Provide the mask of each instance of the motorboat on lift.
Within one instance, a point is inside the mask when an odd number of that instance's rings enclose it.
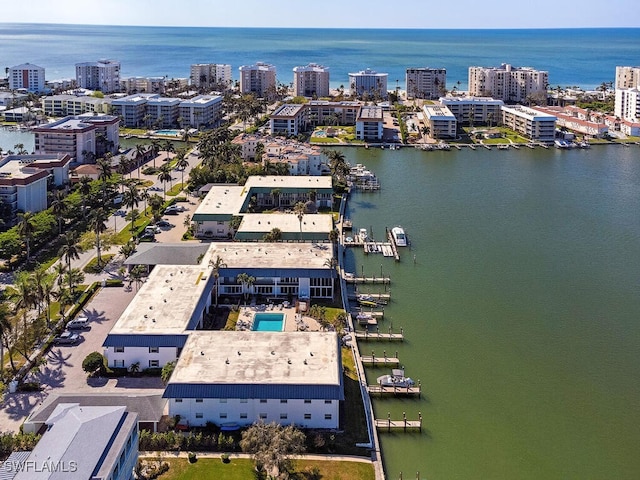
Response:
[[[392,228],[391,232],[397,247],[403,247],[408,245],[407,238],[403,228],[399,226],[396,226]]]
[[[414,386],[415,382],[410,378],[404,376],[404,369],[392,369],[392,374],[383,375],[377,378],[377,384],[383,387],[402,387],[406,388]]]

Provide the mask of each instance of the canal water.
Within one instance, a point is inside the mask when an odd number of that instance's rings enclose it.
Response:
[[[366,164],[382,181],[379,193],[355,193],[347,209],[355,228],[368,228],[376,239],[383,239],[385,227],[404,226],[412,246],[401,250],[401,262],[351,248],[345,260],[349,270],[367,275],[390,275],[392,300],[386,308],[380,331],[403,328],[407,339],[403,344],[361,343],[362,354],[398,354],[408,376],[421,381],[424,390],[420,399],[375,399],[376,418],[417,418],[420,411],[425,421],[422,433],[380,433],[387,478],[431,479],[532,479],[638,479],[640,474],[640,197],[640,146],[595,146],[588,150],[493,150],[426,152],[414,150],[344,149],[349,162]],[[389,369],[367,368],[369,384]],[[359,291],[384,291],[383,287],[362,286]]]

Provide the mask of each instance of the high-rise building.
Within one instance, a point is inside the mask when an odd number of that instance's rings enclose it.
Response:
[[[306,66],[297,66],[293,68],[294,76],[294,96],[315,97],[325,97],[329,96],[329,91],[330,75],[329,68],[315,63],[311,63]]]
[[[614,112],[617,117],[632,122],[640,122],[640,88],[617,88],[615,92],[615,103]]]
[[[210,89],[220,89],[220,90],[228,88],[233,83],[232,76],[231,65],[227,64],[192,64],[190,68],[190,73],[191,85],[197,88]]]
[[[260,62],[253,65],[244,65],[239,67],[240,75],[240,92],[244,94],[248,93],[252,93],[258,97],[264,97],[268,98],[275,95],[276,87],[276,66]]]
[[[640,88],[640,67],[618,66],[616,68],[615,89],[634,88]]]
[[[104,59],[96,62],[90,62],[78,63],[75,65],[76,71],[76,82],[78,87],[93,90],[99,90],[105,93],[110,93],[119,91],[120,87],[120,63],[114,60],[108,60]]]
[[[356,73],[349,73],[349,86],[351,94],[360,97],[367,97],[371,98],[378,97],[385,100],[388,96],[387,89],[388,73],[379,73],[370,69],[367,69]]]
[[[534,95],[546,95],[548,84],[548,72],[536,70],[528,67],[513,67],[508,64],[503,64],[499,67],[469,67],[469,96],[485,96],[513,103],[524,102]]]
[[[440,97],[443,93],[446,87],[446,69],[442,68],[432,68],[424,67],[422,68],[408,68],[406,71],[406,89],[408,98],[429,99],[435,99]]]
[[[12,90],[24,89],[30,92],[37,93],[44,90],[45,82],[45,69],[36,65],[25,63],[14,67],[10,67],[8,72],[9,78],[9,88]]]

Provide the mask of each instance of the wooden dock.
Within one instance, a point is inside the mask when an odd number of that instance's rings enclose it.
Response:
[[[388,333],[381,333],[377,327],[375,332],[369,332],[368,330],[358,331],[354,332],[356,340],[373,341],[404,341],[403,329],[401,328],[399,333],[393,333],[390,326]]]
[[[397,356],[397,351],[395,357],[386,357],[386,350],[381,357],[377,357],[373,351],[371,356],[361,356],[361,360],[362,364],[368,365],[379,366],[396,366],[400,364],[399,358]]]
[[[349,299],[353,300],[357,299],[359,295],[368,297],[375,301],[377,300],[384,301],[390,301],[390,293],[370,293],[361,292],[357,293],[352,293],[348,295]]]
[[[386,419],[375,419],[374,422],[377,429],[383,430],[386,429],[389,433],[393,428],[393,430],[402,429],[405,431],[410,430],[416,430],[422,431],[422,416],[420,412],[418,413],[419,419],[417,420],[407,420],[405,412],[403,412],[403,420],[392,420],[389,413]]]
[[[400,258],[395,240],[391,232],[391,230],[385,227],[387,236],[391,245],[392,251],[392,256],[394,257],[395,261],[400,261]]]
[[[361,277],[353,276],[345,274],[344,277],[346,283],[355,284],[390,284],[390,276],[374,277]]]
[[[367,389],[370,394],[387,395],[392,394],[396,396],[411,396],[416,395],[419,397],[421,394],[421,385],[419,381],[418,384],[414,386],[409,387],[387,386],[383,386],[376,384],[367,386]]]

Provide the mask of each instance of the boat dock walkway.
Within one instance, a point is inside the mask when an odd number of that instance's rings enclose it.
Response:
[[[401,364],[397,355],[397,351],[395,357],[386,357],[386,350],[381,357],[377,357],[373,351],[371,356],[361,356],[361,362],[366,365],[381,366],[392,366]]]
[[[367,293],[361,292],[359,293],[350,293],[348,297],[351,300],[356,300],[359,298],[366,297],[366,299],[370,299],[374,301],[380,300],[389,302],[391,297],[389,293]]]
[[[422,416],[420,412],[418,413],[419,419],[417,420],[407,420],[405,412],[403,412],[403,420],[392,420],[389,413],[386,419],[375,419],[374,424],[377,429],[386,429],[387,431],[402,429],[405,431],[419,429],[417,430],[422,431]]]
[[[385,227],[387,236],[389,240],[391,247],[392,251],[392,255],[389,255],[394,257],[395,261],[400,261],[400,258],[395,240],[392,234],[391,230]]]
[[[416,395],[419,397],[421,394],[421,385],[419,381],[418,384],[414,386],[408,386],[404,387],[398,386],[384,386],[376,384],[374,385],[368,385],[367,388],[370,394],[387,395],[392,394],[396,396],[411,396]]]
[[[375,332],[369,332],[368,330],[358,331],[354,332],[355,338],[359,340],[369,341],[404,341],[404,336],[402,327],[400,330],[400,333],[393,333],[390,326],[388,333],[381,333],[377,327]]]
[[[344,272],[343,275],[346,283],[351,284],[391,284],[390,276],[384,276],[378,277],[374,276],[370,277],[357,277],[353,274],[351,274]]]

